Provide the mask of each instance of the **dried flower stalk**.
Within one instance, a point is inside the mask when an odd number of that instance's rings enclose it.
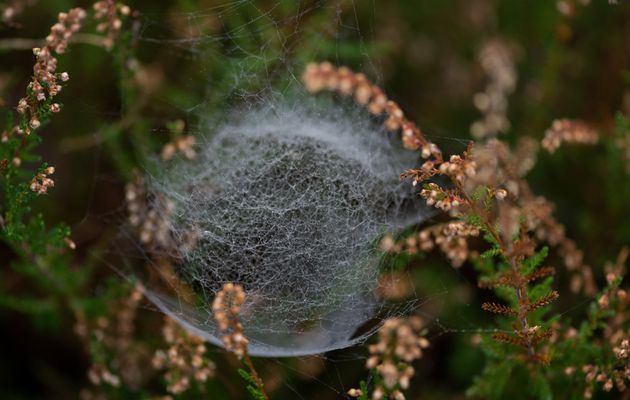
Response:
[[[102,0],[94,3],[93,7],[95,11],[95,18],[99,23],[96,28],[98,32],[101,32],[106,34],[104,45],[107,49],[111,49],[118,38],[123,24],[122,22],[122,18],[130,15],[131,11],[130,7],[124,4],[116,2],[113,0]]]
[[[51,101],[62,89],[62,84],[69,80],[68,72],[57,73],[57,59],[54,54],[63,54],[67,48],[69,40],[80,28],[83,20],[86,16],[86,12],[80,8],[75,8],[66,13],[59,13],[57,23],[52,26],[50,34],[46,38],[46,44],[41,48],[34,48],[33,53],[37,60],[33,70],[34,72],[32,79],[27,88],[27,96],[19,100],[17,108],[18,113],[25,115],[28,123],[15,128],[15,132],[19,134],[29,134],[32,129],[36,129],[41,125],[42,113],[55,113],[60,111],[60,105]]]
[[[263,382],[256,370],[247,351],[248,339],[245,337],[243,327],[239,320],[239,312],[246,298],[245,293],[241,285],[230,283],[226,283],[221,290],[217,293],[212,305],[212,309],[220,332],[222,340],[226,349],[234,353],[238,358],[243,360],[248,367],[252,377],[256,383],[258,389],[264,398],[268,400],[268,396],[265,390]]]
[[[108,316],[100,316],[93,321],[89,320],[82,311],[77,311],[74,330],[78,337],[83,341],[86,348],[92,351],[104,350],[113,355],[112,359],[107,362],[99,361],[93,364],[88,371],[88,377],[91,383],[96,386],[106,384],[117,388],[123,384],[128,387],[136,388],[141,386],[144,376],[142,365],[144,354],[142,346],[134,345],[133,337],[135,330],[135,322],[138,308],[143,297],[143,288],[138,284],[128,296],[116,302],[112,302],[109,307]]]
[[[484,231],[497,246],[499,255],[509,264],[511,273],[506,276],[517,297],[517,308],[509,313],[517,318],[517,326],[514,330],[514,341],[520,343],[526,350],[525,359],[534,362],[548,362],[547,355],[537,353],[536,346],[541,338],[536,336],[537,327],[531,327],[527,316],[532,310],[546,305],[557,297],[557,292],[552,292],[540,299],[529,299],[526,288],[528,282],[522,274],[522,261],[533,254],[534,246],[526,230],[519,226],[518,219],[512,218],[499,207],[498,215],[509,216],[497,225],[493,204],[506,202],[511,193],[504,180],[496,175],[498,161],[496,156],[487,157],[492,150],[487,148],[474,149],[471,142],[464,154],[451,156],[447,161],[443,159],[441,150],[428,140],[414,123],[407,120],[397,104],[387,99],[383,92],[367,80],[364,75],[355,73],[344,67],[336,68],[329,63],[308,64],[302,78],[307,90],[313,94],[323,90],[334,91],[346,96],[353,96],[356,102],[367,107],[375,115],[386,114],[385,127],[392,131],[401,130],[403,143],[409,149],[420,150],[423,157],[428,160],[418,169],[409,170],[401,174],[401,179],[410,178],[414,185],[440,175],[450,178],[453,186],[446,188],[432,182],[425,183],[419,195],[427,200],[427,204],[439,208],[462,221],[475,220],[474,226]],[[429,246],[426,234],[420,240],[425,246]],[[452,259],[457,263],[463,262],[454,252]],[[500,309],[487,305],[489,311]],[[491,142],[490,146],[496,146],[497,140]],[[507,171],[511,175],[517,171]],[[511,234],[516,227],[516,235]],[[484,188],[483,194],[477,191]]]
[[[597,131],[585,123],[581,121],[566,119],[560,119],[553,121],[552,126],[546,131],[544,139],[542,141],[542,147],[550,153],[553,153],[564,143],[596,144],[599,139],[599,135]]]
[[[414,316],[407,319],[397,318],[391,318],[386,320],[378,332],[378,341],[368,347],[370,354],[365,366],[370,369],[375,369],[382,379],[382,385],[377,384],[372,394],[372,400],[378,400],[383,399],[385,395],[389,395],[391,399],[404,400],[405,397],[401,390],[407,389],[414,371],[410,363],[422,357],[423,349],[430,347],[427,339],[421,335],[424,323],[420,317]]]
[[[198,383],[200,388],[211,377],[215,375],[216,365],[206,357],[207,350],[203,339],[184,330],[171,318],[165,316],[165,322],[162,331],[163,336],[169,347],[167,350],[156,350],[151,363],[156,370],[165,369],[165,378],[168,383],[167,391],[174,395],[182,394],[190,388],[194,382]]]
[[[345,66],[337,68],[327,61],[320,64],[312,63],[307,65],[302,78],[305,88],[311,93],[317,93],[324,90],[333,91],[345,96],[352,96],[357,103],[366,107],[374,115],[378,116],[382,115],[386,116],[385,126],[390,132],[401,131],[403,144],[407,149],[419,150],[424,158],[433,157],[439,164],[442,160],[442,154],[438,147],[429,141],[415,123],[407,119],[398,104],[390,100],[378,86],[371,83],[364,74],[355,73]]]
[[[480,64],[488,78],[488,82],[483,92],[476,93],[473,98],[475,107],[483,114],[482,119],[473,123],[470,128],[471,135],[478,139],[493,137],[500,133],[508,132],[510,125],[507,115],[508,97],[516,89],[517,75],[514,60],[514,50],[502,40],[492,39],[483,44],[478,56]]]

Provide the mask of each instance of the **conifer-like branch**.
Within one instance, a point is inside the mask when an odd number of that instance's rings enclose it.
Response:
[[[508,278],[507,276],[503,276],[499,275],[496,279],[486,279],[478,281],[478,288],[490,289],[502,286],[513,287],[513,281]]]
[[[519,337],[504,333],[495,333],[491,336],[493,340],[504,343],[520,346],[527,348],[527,343],[525,339]]]
[[[553,332],[551,329],[546,329],[548,330],[540,331],[533,335],[532,339],[531,339],[533,344],[536,345],[543,341],[548,339],[552,336]]]
[[[530,312],[534,310],[545,306],[549,304],[555,300],[559,297],[559,293],[556,291],[551,291],[551,292],[539,299],[532,303],[528,304],[526,308],[527,312]]]
[[[508,316],[517,316],[519,313],[515,310],[507,306],[499,304],[488,302],[482,304],[482,309],[485,311]]]
[[[555,275],[555,268],[550,266],[546,266],[526,275],[524,278],[526,282],[530,282],[551,276]]]

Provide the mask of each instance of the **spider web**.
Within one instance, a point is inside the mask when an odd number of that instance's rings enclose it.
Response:
[[[166,27],[160,20],[160,14],[143,13],[139,46],[159,50],[160,54],[187,66],[190,77],[183,73],[175,79],[182,84],[182,91],[194,94],[177,104],[164,100],[168,107],[174,107],[192,121],[190,132],[207,137],[208,125],[215,126],[225,124],[234,114],[234,109],[244,112],[255,109],[265,102],[277,104],[279,99],[294,97],[294,103],[307,101],[295,93],[301,85],[300,76],[306,62],[326,60],[342,65],[347,59],[379,81],[380,69],[371,53],[370,44],[372,27],[360,27],[358,14],[366,12],[374,15],[378,10],[375,2],[299,2],[287,11],[285,2],[277,2],[262,7],[251,1],[217,2],[213,7],[171,15],[171,23]],[[195,317],[196,324],[183,317],[188,312],[173,313],[174,308],[182,310],[187,307],[181,299],[166,298],[159,294],[149,292],[161,311],[168,311],[183,324],[217,344],[216,338],[198,325],[211,324],[211,315],[204,313]],[[293,355],[319,353],[363,341],[372,330],[353,338],[348,337],[332,346],[314,346],[308,349],[260,350],[259,355]],[[467,142],[458,138],[434,136],[432,140],[452,142],[450,147],[464,148]],[[316,47],[308,38],[314,36],[328,42],[328,46]],[[441,333],[460,331],[440,324],[439,318],[436,323]],[[416,306],[417,300],[400,307],[397,312],[407,311]],[[449,289],[442,287],[437,292],[438,296],[449,296]],[[329,30],[325,35],[316,31],[323,23]],[[331,109],[319,112],[335,114],[334,103],[325,106]],[[369,120],[367,112],[357,117],[356,112],[353,118]],[[350,42],[357,50],[348,57]],[[435,295],[431,293],[417,293],[421,297]],[[314,23],[310,19],[317,19],[323,15],[327,17]],[[285,112],[278,106],[273,112]],[[366,134],[384,134],[380,131]],[[393,175],[403,169],[389,172]],[[374,126],[380,121],[370,121]],[[354,113],[346,108],[343,112]]]
[[[378,82],[381,68],[371,53],[372,27],[360,27],[358,12],[375,15],[379,11],[375,2],[341,1],[333,4],[322,2],[298,2],[287,11],[285,2],[278,1],[264,7],[247,0],[219,2],[205,9],[171,14],[167,25],[161,12],[142,12],[138,51],[160,53],[152,62],[181,65],[181,69],[170,69],[165,79],[170,85],[179,87],[180,96],[156,98],[156,107],[184,116],[188,123],[187,132],[196,135],[204,147],[213,140],[209,131],[218,126],[229,126],[231,119],[240,118],[233,110],[254,116],[266,102],[271,102],[275,113],[287,113],[279,99],[293,98],[291,105],[307,101],[302,95],[295,95],[301,86],[300,75],[307,62],[327,60],[339,65],[349,64],[367,73]],[[361,310],[360,318],[337,330],[343,334],[324,343],[311,340],[309,345],[295,340],[297,332],[281,326],[272,326],[269,331],[284,334],[271,345],[266,335],[257,337],[257,331],[250,331],[254,355],[269,356],[298,356],[314,354],[332,368],[321,378],[293,367],[290,361],[276,360],[291,374],[284,384],[290,389],[305,376],[319,383],[328,390],[342,396],[347,390],[341,373],[346,363],[355,363],[365,357],[364,350],[354,348],[341,353],[335,352],[334,359],[327,352],[364,342],[378,326],[378,320],[388,316],[419,312],[429,321],[433,339],[448,334],[474,334],[482,332],[472,320],[468,303],[462,304],[464,311],[455,312],[456,320],[442,321],[436,304],[447,303],[453,295],[452,282],[456,281],[471,291],[474,286],[467,277],[454,270],[448,270],[449,281],[429,290],[416,291],[414,299],[387,310],[372,300],[363,303],[363,309],[355,304],[347,308],[352,311]],[[173,295],[149,287],[146,294],[160,310],[171,316],[186,328],[218,345],[211,313],[186,299],[186,295],[175,290]],[[370,120],[368,113],[354,110],[340,98],[325,104],[327,114],[348,113],[352,122],[362,122],[373,125],[368,129],[364,123],[366,134],[386,135],[378,126],[380,121]],[[438,135],[430,138],[438,143],[445,141],[459,150],[466,148],[467,140]],[[147,166],[147,175],[159,182],[159,177]],[[342,313],[327,318],[339,321],[348,317]],[[328,30],[324,33],[316,31],[324,22]],[[155,128],[153,134],[167,134],[165,129]],[[391,172],[394,180],[403,168]],[[317,46],[318,39],[326,42],[327,46]],[[350,42],[355,50],[349,55]],[[170,186],[167,192],[178,194]],[[296,388],[294,395],[301,398]]]

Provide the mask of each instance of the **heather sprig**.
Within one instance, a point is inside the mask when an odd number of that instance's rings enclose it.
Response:
[[[1,133],[0,160],[0,185],[3,201],[0,210],[0,238],[17,254],[11,265],[14,271],[30,278],[44,291],[51,292],[54,296],[17,297],[9,292],[2,295],[2,305],[35,315],[44,314],[53,321],[61,308],[61,298],[79,290],[85,278],[85,273],[73,273],[66,268],[69,262],[68,251],[76,247],[70,237],[70,229],[62,223],[50,228],[45,225],[43,214],[33,211],[33,201],[39,196],[47,194],[54,186],[53,175],[56,169],[45,162],[40,163],[35,172],[30,172],[29,168],[41,159],[35,152],[35,147],[43,141],[38,131],[47,122],[51,115],[61,111],[61,105],[54,100],[70,77],[67,72],[57,72],[57,55],[64,53],[70,39],[80,28],[86,14],[83,9],[75,8],[66,13],[59,13],[57,22],[52,27],[43,47],[33,49],[35,63],[31,80],[27,86],[25,96],[19,100],[16,108],[17,120],[12,110],[6,110],[6,129]]]
[[[221,290],[217,293],[212,305],[212,310],[220,332],[222,341],[226,349],[232,353],[247,366],[248,370],[239,369],[239,373],[248,384],[247,388],[254,399],[261,400],[269,400],[264,384],[257,371],[248,353],[247,348],[249,341],[245,336],[243,326],[239,320],[239,314],[241,307],[245,301],[246,295],[242,286],[230,283],[226,283]]]
[[[405,147],[419,151],[426,160],[420,168],[404,171],[400,179],[410,178],[414,184],[423,183],[419,195],[426,200],[427,205],[441,209],[458,222],[442,229],[436,240],[456,267],[461,265],[469,255],[464,237],[478,235],[481,231],[491,248],[485,275],[497,280],[501,279],[513,290],[514,300],[510,306],[488,303],[484,305],[483,310],[512,317],[515,321],[511,334],[493,335],[494,340],[522,347],[525,352],[518,356],[532,363],[549,363],[549,356],[539,351],[539,345],[549,334],[541,332],[537,317],[535,324],[530,314],[534,311],[544,307],[557,298],[559,293],[552,290],[540,294],[535,291],[527,277],[526,260],[534,255],[534,243],[530,236],[530,229],[522,224],[518,204],[512,205],[518,196],[506,183],[498,168],[499,160],[489,146],[497,147],[498,140],[494,139],[478,148],[471,142],[463,154],[444,159],[438,146],[430,142],[418,127],[407,119],[398,105],[386,97],[380,89],[368,81],[363,75],[354,73],[345,67],[337,68],[328,63],[308,65],[303,76],[304,84],[308,91],[314,93],[324,90],[334,91],[344,96],[353,96],[356,102],[367,107],[375,115],[386,114],[385,126],[388,131],[400,132]],[[430,248],[433,242],[429,242],[428,233],[419,238],[423,247]],[[439,176],[448,178],[449,184],[437,183],[434,179]],[[512,215],[505,215],[509,206]]]

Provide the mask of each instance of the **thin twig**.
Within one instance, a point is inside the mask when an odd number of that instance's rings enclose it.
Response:
[[[473,213],[482,217],[482,222],[486,230],[499,245],[502,255],[509,262],[513,276],[520,278],[521,274],[519,266],[513,251],[513,247],[511,243],[507,246],[502,238],[496,231],[487,217],[486,213],[479,210],[474,201],[470,198],[461,185],[457,182],[458,190],[472,209]],[[518,285],[514,287],[517,299],[517,310],[519,322],[526,341],[528,354],[531,358],[535,353],[535,349],[531,340],[527,334],[529,331],[529,324],[526,316],[527,312],[526,307],[529,301],[527,295],[522,279],[517,279]]]
[[[34,48],[43,46],[45,43],[45,39],[19,38],[5,38],[0,40],[0,51],[26,50],[30,51]],[[92,45],[98,47],[105,47],[104,42],[104,38],[100,35],[84,33],[76,33],[70,41],[70,43],[78,43]]]
[[[265,390],[263,381],[262,380],[259,376],[247,351],[245,351],[244,356],[244,360],[249,369],[252,376],[262,394],[266,400],[269,400],[269,397]]]

